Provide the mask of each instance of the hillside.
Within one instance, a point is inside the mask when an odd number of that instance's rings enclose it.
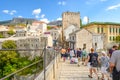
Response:
[[[62,21],[60,20],[56,21],[53,21],[48,23],[48,25],[51,25],[62,26]]]
[[[21,24],[25,24],[29,23],[30,25],[33,21],[37,21],[35,19],[25,18],[13,18],[12,20],[0,21],[0,25],[12,25]]]

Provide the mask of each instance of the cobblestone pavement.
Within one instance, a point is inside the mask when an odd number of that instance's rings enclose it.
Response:
[[[64,61],[66,62],[61,61],[59,70],[58,79],[59,80],[97,80],[97,79],[95,75],[96,74],[93,74],[93,78],[89,78],[88,79],[89,71],[87,66],[81,65],[80,64],[79,68],[77,64],[70,64],[70,61],[68,60]],[[98,75],[101,76],[100,72],[98,72]]]

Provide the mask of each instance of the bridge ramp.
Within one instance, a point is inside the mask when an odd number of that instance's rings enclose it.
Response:
[[[64,63],[63,60],[61,60],[59,66],[60,66],[58,71],[57,80],[97,80],[96,76],[94,75],[96,74],[93,74],[93,78],[89,78],[88,76],[89,74],[89,70],[88,66],[85,66],[81,64],[78,68],[78,64],[70,64],[70,60],[66,60]],[[98,69],[98,75],[101,77],[100,71]]]

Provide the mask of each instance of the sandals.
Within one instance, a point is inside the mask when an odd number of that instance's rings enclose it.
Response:
[[[88,75],[89,78],[94,78],[92,76]],[[99,80],[99,76],[97,79]],[[103,80],[105,79],[100,79]]]
[[[88,75],[89,78],[94,78],[92,76]]]

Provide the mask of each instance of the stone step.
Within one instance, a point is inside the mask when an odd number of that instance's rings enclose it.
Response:
[[[79,68],[78,65],[79,64],[70,64],[70,61],[68,60],[64,61],[66,62],[61,61],[59,72],[58,80],[97,80],[95,74],[93,74],[93,78],[89,78],[88,76],[89,72],[89,68],[86,66],[82,65],[81,64]],[[98,72],[98,75],[101,76],[101,74],[102,73]]]

